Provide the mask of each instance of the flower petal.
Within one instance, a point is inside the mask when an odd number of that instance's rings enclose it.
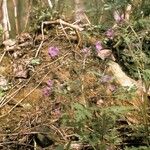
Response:
[[[58,56],[59,52],[59,49],[56,47],[49,47],[48,52],[49,55],[53,58],[57,56]]]
[[[106,35],[109,39],[113,39],[114,37],[114,30],[113,29],[109,29],[106,31]]]
[[[97,52],[103,49],[103,47],[100,41],[97,41],[95,45]]]

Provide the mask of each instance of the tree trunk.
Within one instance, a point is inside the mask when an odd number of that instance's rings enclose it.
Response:
[[[0,0],[0,25],[2,22],[2,16],[3,18],[2,9],[2,0]]]
[[[2,20],[2,24],[4,33],[3,40],[5,40],[9,38],[9,33],[10,27],[8,15],[7,4],[7,0],[3,0],[2,3],[2,13],[3,15]]]

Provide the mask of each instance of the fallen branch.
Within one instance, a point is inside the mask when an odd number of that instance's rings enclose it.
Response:
[[[62,20],[63,19],[58,19],[54,21],[45,21],[44,24],[61,24],[72,28],[77,30],[82,31],[85,29],[83,28],[82,28],[77,25],[71,24]]]
[[[71,24],[66,22],[61,19],[57,19],[59,20],[51,21],[46,21],[42,22],[41,28],[42,36],[42,40],[36,52],[35,57],[37,57],[42,46],[44,42],[44,25],[53,24],[60,24],[62,27],[62,25],[70,27],[75,30],[77,36],[78,42],[77,47],[80,45],[81,41],[81,39],[78,31],[82,31],[84,29],[82,28],[77,25]]]

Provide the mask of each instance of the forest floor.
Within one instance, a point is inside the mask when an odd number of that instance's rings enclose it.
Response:
[[[45,37],[41,47],[39,47],[42,40],[41,34],[36,36],[25,33],[21,34],[16,40],[17,46],[13,49],[7,51],[2,59],[0,67],[0,84],[6,89],[1,93],[0,108],[0,149],[13,150],[32,149],[37,150],[46,147],[45,149],[55,149],[62,145],[66,145],[71,141],[72,149],[93,149],[87,144],[80,142],[79,137],[77,137],[72,126],[65,126],[62,122],[69,122],[68,118],[64,121],[62,118],[67,114],[72,122],[74,114],[72,105],[80,104],[86,107],[102,109],[112,106],[130,106],[132,105],[128,102],[118,100],[114,89],[120,88],[113,77],[107,69],[107,61],[102,60],[95,55],[95,45],[85,41],[84,46],[78,48],[78,40],[73,41],[68,39],[64,33],[55,32],[55,30],[50,30],[48,34]],[[119,120],[118,118],[116,127],[121,136],[122,142],[117,145],[107,144],[107,139],[102,141],[107,145],[109,150],[122,149],[126,146],[144,146],[145,144],[141,137],[131,136],[132,130],[128,125],[136,122],[136,118],[128,117],[128,118],[132,119],[132,123],[123,115]],[[54,54],[50,53],[50,49],[54,49]],[[38,48],[39,52],[35,58],[35,56]]]

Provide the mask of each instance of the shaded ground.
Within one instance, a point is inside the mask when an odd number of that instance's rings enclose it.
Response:
[[[101,60],[95,56],[94,47],[92,44],[89,49],[90,55],[85,56],[83,49],[84,47],[79,50],[75,51],[77,46],[76,41],[69,43],[66,37],[59,33],[58,35],[47,37],[40,50],[38,57],[34,58],[36,51],[38,48],[41,40],[40,36],[34,38],[29,36],[20,36],[20,43],[31,42],[28,46],[22,46],[21,49],[7,52],[1,63],[1,75],[5,77],[9,82],[9,89],[1,102],[0,121],[0,149],[16,149],[20,150],[25,149],[42,149],[40,148],[50,146],[46,149],[54,149],[59,145],[64,145],[70,141],[70,138],[73,138],[73,129],[61,125],[61,119],[63,115],[68,113],[70,117],[72,113],[71,107],[72,103],[78,102],[84,105],[95,106],[100,109],[107,106],[119,104],[114,95],[114,91],[113,87],[117,88],[118,86],[114,80],[108,83],[102,81],[102,77],[107,74],[106,69],[107,67],[106,62]],[[131,137],[126,137],[126,132],[131,133],[132,131],[128,126],[128,122],[124,121],[125,122],[118,121],[118,128],[124,137],[122,138],[125,143],[121,144],[111,149],[124,149],[119,147],[123,145],[133,145],[145,145],[141,137],[130,140]],[[57,47],[59,50],[59,54],[53,59],[48,53],[49,47]],[[52,81],[52,87],[49,87],[48,81]],[[124,128],[120,128],[125,125],[127,132]],[[88,146],[84,149],[91,149]],[[75,141],[79,139],[72,139]]]

